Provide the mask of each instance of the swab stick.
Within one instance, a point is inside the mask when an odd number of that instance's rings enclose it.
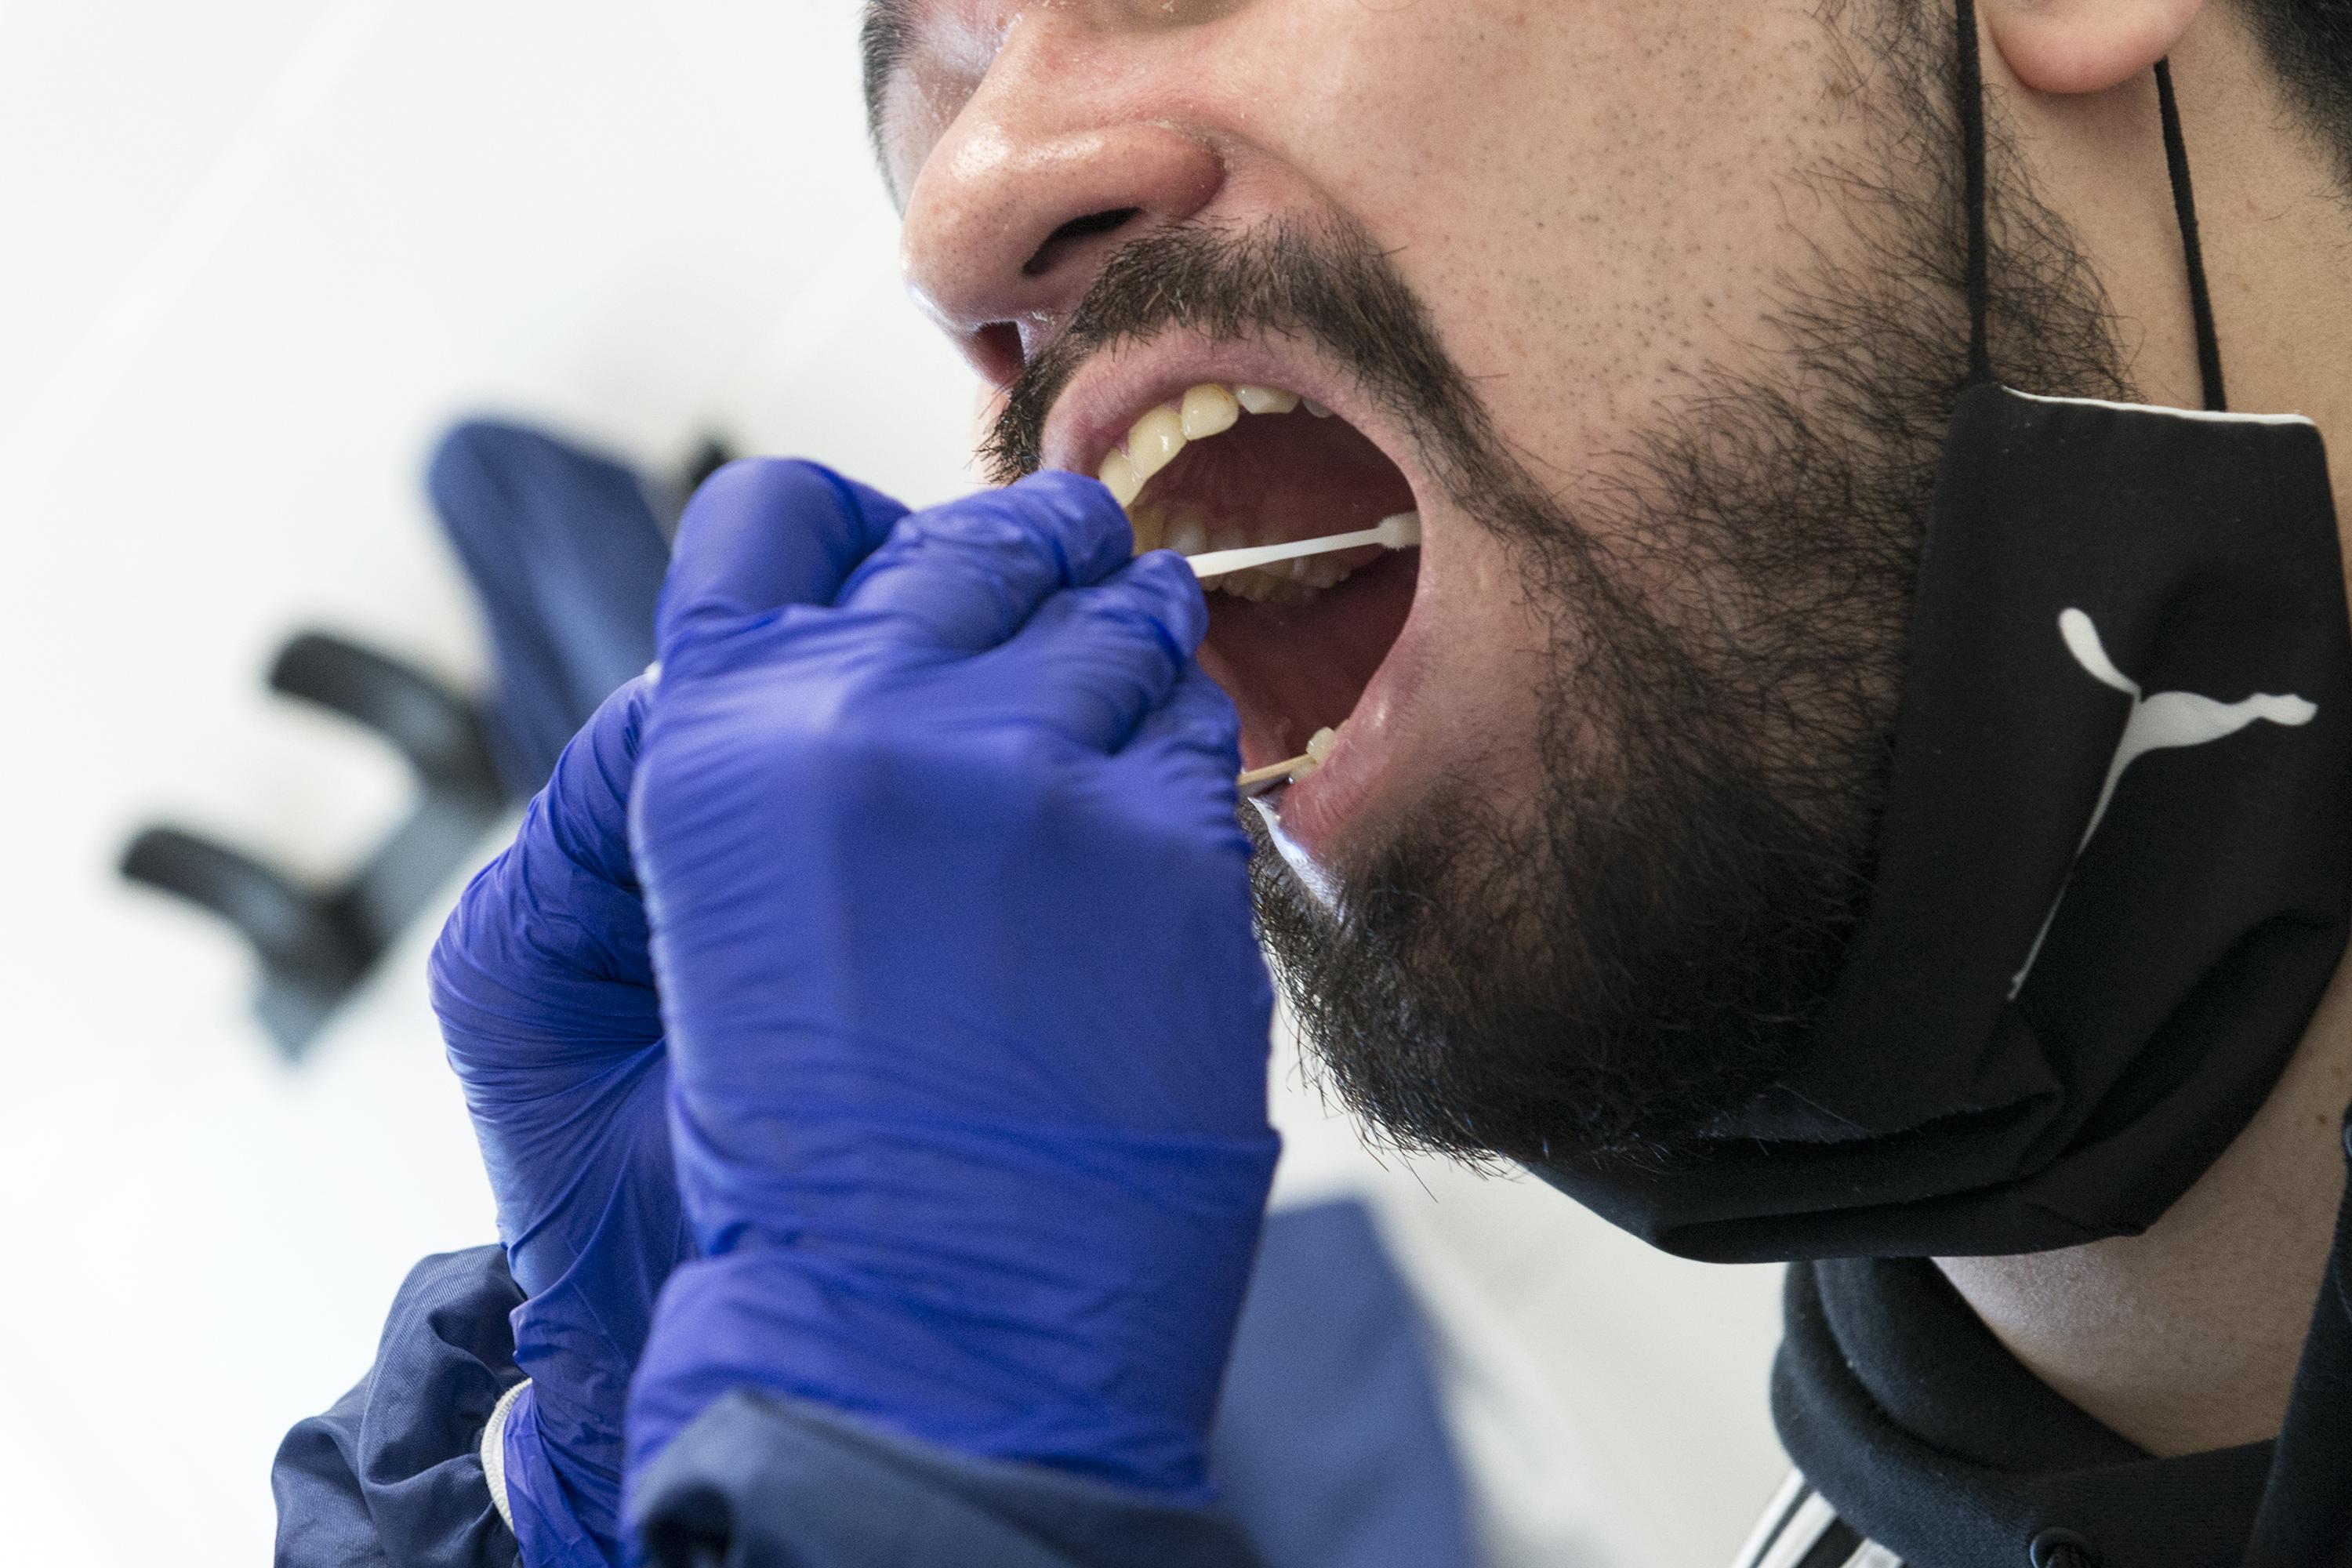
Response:
[[[1241,799],[1252,798],[1290,780],[1291,776],[1308,765],[1313,760],[1309,755],[1302,754],[1292,759],[1239,773],[1236,782]]]
[[[1285,560],[1375,544],[1393,550],[1418,545],[1422,540],[1418,512],[1407,512],[1388,518],[1371,528],[1343,534],[1258,546],[1200,553],[1187,557],[1197,577],[1204,579]]]

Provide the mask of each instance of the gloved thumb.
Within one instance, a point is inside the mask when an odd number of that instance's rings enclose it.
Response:
[[[908,509],[880,493],[817,465],[800,460],[749,459],[730,464],[711,476],[697,492],[682,518],[670,569],[656,608],[656,644],[665,662],[698,633],[793,605],[830,605],[848,576],[887,537]]]

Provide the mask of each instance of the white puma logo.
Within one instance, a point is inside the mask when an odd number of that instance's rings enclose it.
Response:
[[[2079,609],[2068,608],[2057,618],[2063,639],[2077,662],[2096,680],[2134,699],[2134,706],[2119,740],[2095,807],[2076,850],[2077,858],[2101,824],[2123,773],[2133,762],[2153,751],[2206,744],[2224,738],[2261,720],[2293,728],[2308,723],[2316,714],[2316,705],[2300,697],[2257,694],[2231,704],[2190,691],[2166,691],[2148,695],[2110,662],[2091,616]],[[2009,997],[2015,999],[2038,957],[2066,889],[2062,886],[2022,966],[2013,977]]]

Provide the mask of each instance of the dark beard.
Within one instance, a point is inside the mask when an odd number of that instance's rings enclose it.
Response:
[[[1563,508],[1511,454],[1411,291],[1365,236],[1349,232],[1163,230],[1117,255],[1067,330],[1024,372],[989,448],[1004,474],[1035,466],[1035,431],[1073,369],[1097,350],[1173,326],[1220,337],[1289,331],[1313,336],[1407,426],[1450,500],[1513,547],[1536,604],[1551,610],[1549,675],[1539,697],[1540,797],[1505,805],[1486,797],[1467,767],[1382,843],[1333,867],[1337,905],[1319,903],[1265,839],[1254,865],[1259,923],[1301,1027],[1339,1096],[1398,1147],[1526,1161],[1609,1155],[1660,1159],[1775,1079],[1803,1046],[1867,900],[1909,599],[1945,429],[1966,374],[1965,238],[1949,30],[1935,8],[1898,2],[1830,16],[1847,58],[1871,64],[1838,86],[1871,119],[1874,168],[1814,171],[1838,191],[1868,272],[1822,266],[1786,288],[1771,322],[1789,344],[1770,379],[1717,376],[1640,437],[1635,477],[1607,507]],[[2060,224],[2011,174],[1995,190],[1992,340],[2001,380],[2040,393],[2129,399],[2101,290]]]

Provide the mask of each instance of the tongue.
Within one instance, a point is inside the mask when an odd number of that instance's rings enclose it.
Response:
[[[1231,696],[1239,709],[1244,768],[1263,766],[1301,754],[1317,731],[1343,723],[1403,626],[1412,601],[1419,552],[1394,552],[1303,605],[1265,604],[1210,594],[1211,626],[1199,657],[1203,668]]]

